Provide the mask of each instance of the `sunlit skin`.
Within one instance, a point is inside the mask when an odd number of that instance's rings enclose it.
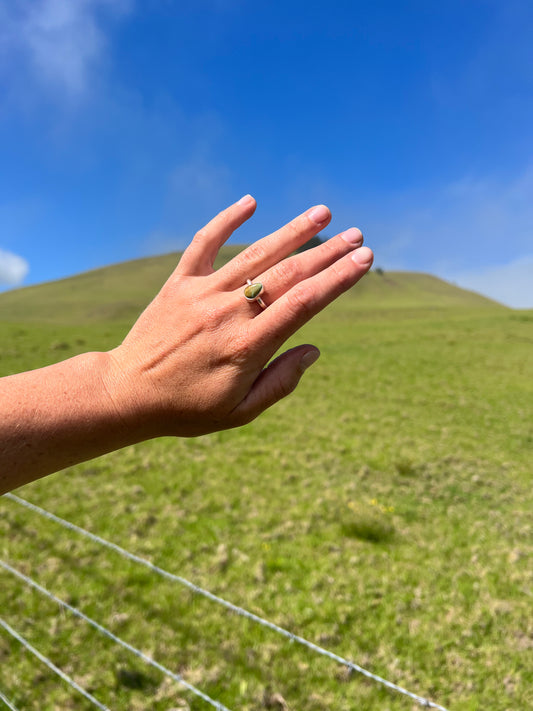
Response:
[[[0,492],[5,492],[57,470],[137,442],[164,435],[189,437],[243,425],[294,390],[303,373],[320,355],[315,345],[299,345],[270,360],[294,332],[367,273],[374,257],[356,228],[350,228],[311,250],[294,255],[294,251],[328,225],[332,216],[324,205],[311,208],[278,230],[251,245],[217,271],[212,268],[220,246],[255,212],[256,201],[248,195],[220,213],[195,235],[173,274],[136,322],[122,344],[108,352],[87,353],[48,367],[0,379]],[[244,290],[249,279],[264,286],[261,296],[265,307],[245,299]]]

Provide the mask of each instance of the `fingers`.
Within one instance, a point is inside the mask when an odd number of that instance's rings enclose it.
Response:
[[[266,367],[255,382],[245,399],[233,410],[232,417],[236,426],[249,422],[273,404],[290,394],[296,387],[304,371],[316,361],[321,353],[314,346],[304,345],[292,349],[282,354]]]
[[[354,285],[371,268],[374,253],[367,247],[360,247],[339,259],[321,272],[299,282],[267,307],[251,321],[250,325],[258,346],[273,352],[300,327],[335,299]]]
[[[268,236],[254,243],[221,268],[217,273],[221,280],[221,284],[224,288],[235,289],[245,283],[248,278],[255,279],[256,275],[262,273],[287,256],[314,236],[328,224],[331,218],[331,214],[328,208],[322,204],[306,211],[280,229]]]
[[[191,243],[184,253],[180,261],[178,269],[180,274],[192,276],[201,276],[211,274],[213,270],[213,264],[220,248],[238,227],[251,217],[256,207],[256,201],[252,196],[247,195],[221,212],[203,228],[197,232]]]
[[[264,288],[263,298],[269,304],[278,299],[294,285],[322,271],[342,257],[362,245],[363,237],[360,231],[356,228],[350,228],[316,247],[283,260],[262,274],[257,275],[254,280],[263,284]]]

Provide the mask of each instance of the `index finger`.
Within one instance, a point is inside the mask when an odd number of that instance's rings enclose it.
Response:
[[[333,264],[319,273],[298,283],[266,308],[252,320],[250,327],[258,345],[273,353],[303,325],[339,296],[357,283],[369,270],[373,261],[373,253],[368,247],[363,246],[338,260]]]
[[[331,219],[331,213],[325,205],[318,205],[306,211],[279,229],[251,245],[218,270],[217,274],[224,288],[233,289],[245,283],[248,278],[252,279],[286,257],[316,234],[328,224]]]
[[[220,248],[239,226],[251,217],[256,207],[256,201],[251,195],[245,195],[240,200],[219,213],[204,227],[197,232],[182,256],[178,266],[178,270],[180,274],[191,276],[202,276],[211,274],[213,270],[213,265]]]

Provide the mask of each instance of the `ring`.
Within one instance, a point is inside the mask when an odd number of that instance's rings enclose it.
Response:
[[[246,300],[250,302],[256,301],[263,309],[266,308],[266,305],[259,295],[264,292],[264,288],[262,284],[258,282],[254,283],[249,279],[247,279],[247,284],[244,288],[244,295]]]

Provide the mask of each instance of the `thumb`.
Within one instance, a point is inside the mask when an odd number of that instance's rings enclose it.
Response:
[[[289,350],[282,354],[269,364],[261,373],[244,399],[234,410],[233,414],[237,421],[236,425],[248,423],[269,407],[291,393],[296,387],[305,370],[313,364],[320,357],[320,352],[316,347],[308,345],[302,345]]]

